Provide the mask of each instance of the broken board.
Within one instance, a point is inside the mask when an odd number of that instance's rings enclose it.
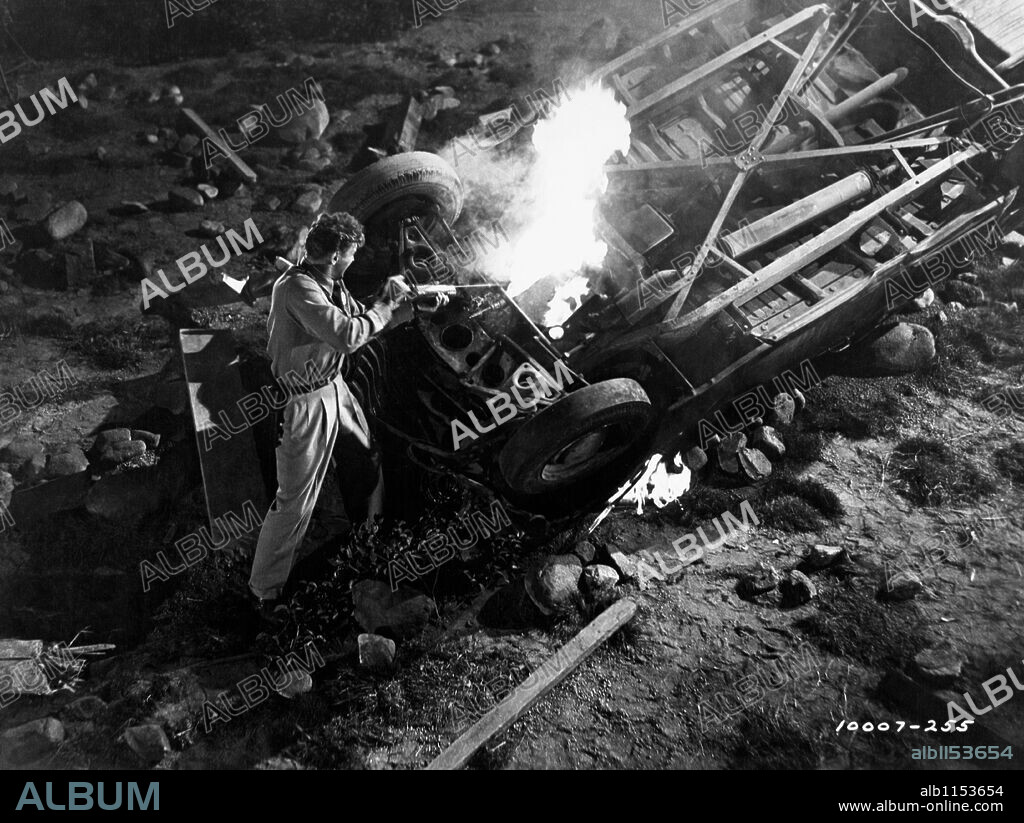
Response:
[[[427,770],[454,770],[462,767],[478,749],[495,736],[505,731],[534,705],[562,681],[620,628],[632,618],[636,611],[636,603],[623,598],[612,605],[548,660],[523,683],[476,723],[427,766]]]
[[[193,110],[189,108],[181,108],[181,114],[184,126],[200,136],[211,141],[219,149],[224,153],[231,168],[239,179],[250,184],[255,184],[258,179],[256,172],[236,154],[224,139],[220,138],[206,122]]]
[[[180,340],[184,369],[195,426],[198,451],[211,529],[217,518],[232,512],[242,517],[244,503],[251,502],[260,511],[266,511],[266,496],[252,428],[247,425],[237,404],[244,394],[234,338],[228,330],[195,330],[181,329]],[[231,434],[228,427],[232,428],[238,433]]]

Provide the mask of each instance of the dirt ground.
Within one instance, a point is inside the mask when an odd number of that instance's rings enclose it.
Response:
[[[1019,316],[985,306],[955,310],[941,302],[914,318],[937,334],[940,357],[933,370],[910,377],[866,380],[832,377],[808,394],[808,406],[785,436],[791,455],[766,487],[708,496],[698,490],[661,510],[618,509],[589,536],[600,554],[663,548],[748,498],[762,524],[710,551],[675,582],[625,583],[618,590],[639,607],[632,622],[472,762],[479,768],[581,768],[872,769],[957,768],[956,764],[913,761],[910,748],[959,741],[960,733],[924,732],[929,719],[941,726],[949,717],[917,713],[880,686],[889,672],[916,674],[912,658],[924,649],[951,646],[966,662],[947,692],[988,706],[982,683],[1010,668],[1024,678],[1024,424],[1019,416],[995,417],[983,400],[1021,382],[1024,352]],[[125,727],[158,717],[173,746],[159,768],[420,768],[585,625],[592,613],[522,627],[488,619],[487,596],[564,538],[542,545],[516,536],[479,547],[490,568],[453,569],[429,591],[438,609],[425,633],[401,643],[394,677],[368,675],[355,664],[353,634],[292,626],[293,637],[267,636],[244,612],[245,555],[218,557],[148,594],[139,590],[138,563],[204,522],[201,494],[140,523],[97,524],[79,510],[0,536],[0,636],[66,640],[88,626],[88,641],[117,643],[115,657],[88,666],[73,693],[22,698],[0,714],[2,730],[44,715],[63,718],[69,739],[47,762],[52,766],[100,768],[139,765],[121,739]],[[165,266],[197,246],[195,214],[114,215],[121,201],[158,202],[182,172],[155,162],[156,150],[137,135],[175,120],[166,103],[133,103],[132,93],[170,81],[180,86],[188,104],[220,126],[311,73],[323,83],[330,109],[351,112],[335,142],[339,160],[321,176],[292,171],[209,206],[201,217],[239,228],[247,217],[298,227],[305,217],[257,208],[265,196],[315,178],[331,193],[380,110],[420,87],[452,85],[462,104],[426,127],[419,148],[437,149],[498,102],[519,99],[564,73],[583,28],[606,13],[636,41],[662,28],[661,3],[467,1],[451,12],[381,42],[344,46],[323,42],[288,46],[318,61],[305,71],[281,68],[281,48],[128,70],[91,61],[39,64],[17,73],[24,92],[89,70],[124,93],[73,114],[74,126],[46,125],[0,155],[0,176],[87,206],[89,238]],[[50,448],[90,445],[95,431],[150,415],[178,358],[165,319],[141,316],[137,278],[63,292],[33,290],[11,283],[0,295],[0,386],[13,387],[64,358],[77,378],[74,388],[0,429],[0,441],[29,434]],[[202,728],[203,704],[308,635],[327,658],[310,691],[289,701],[277,696],[229,723]],[[817,543],[846,549],[845,562],[809,573],[818,595],[804,606],[784,607],[775,594],[744,600],[737,583],[763,563],[788,572]],[[259,343],[268,307],[262,303],[197,311],[202,321]],[[1015,695],[979,718],[979,725],[1024,752],[1024,696]],[[978,283],[996,300],[1010,300],[1024,287],[1024,264],[991,261],[977,269]],[[497,39],[507,45],[486,69],[448,69],[435,61],[441,50],[470,53]],[[884,597],[886,568],[916,570],[925,589],[911,601],[891,602]],[[843,721],[922,725],[921,731],[835,731]],[[346,625],[347,615],[323,617],[331,602],[310,595],[304,603],[316,625]],[[68,707],[81,695],[98,695],[108,704],[99,715],[85,718]],[[763,695],[717,721],[714,709],[758,688]],[[272,167],[281,155],[257,147],[250,160]],[[226,269],[240,277],[262,264],[245,258]],[[179,430],[169,442],[189,447],[191,432]],[[760,688],[774,673],[783,672],[777,688]]]

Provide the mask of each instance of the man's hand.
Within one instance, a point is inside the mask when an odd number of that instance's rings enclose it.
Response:
[[[390,329],[412,321],[414,317],[414,308],[411,301],[406,300],[397,304],[390,304],[392,313],[391,320],[385,328]]]
[[[394,276],[388,278],[383,288],[383,299],[394,306],[404,301],[412,294],[412,290],[406,281],[403,276]]]

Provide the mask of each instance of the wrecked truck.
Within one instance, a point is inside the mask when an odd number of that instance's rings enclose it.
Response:
[[[631,126],[630,149],[607,160],[608,188],[595,218],[597,234],[609,247],[603,265],[586,270],[587,295],[564,323],[547,328],[501,286],[451,255],[466,191],[452,166],[431,153],[411,152],[382,159],[351,178],[336,194],[330,209],[350,211],[366,224],[368,241],[347,277],[356,294],[372,292],[388,274],[402,273],[419,292],[448,291],[448,305],[367,345],[350,363],[349,382],[384,429],[407,445],[407,457],[426,471],[453,474],[506,500],[519,510],[550,518],[602,504],[640,472],[650,455],[683,452],[697,443],[701,423],[740,395],[809,359],[847,347],[875,331],[898,304],[915,296],[916,273],[940,260],[951,269],[964,265],[965,238],[1016,224],[1024,126],[1024,86],[1012,85],[978,55],[974,33],[958,18],[930,15],[929,25],[913,28],[880,0],[831,4],[721,0],[704,4],[651,39],[591,72],[585,81],[613,91]],[[858,44],[876,45],[871,60]]]

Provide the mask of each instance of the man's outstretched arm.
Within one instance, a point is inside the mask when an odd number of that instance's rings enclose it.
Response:
[[[353,353],[378,334],[390,323],[392,314],[391,306],[385,302],[376,303],[360,315],[350,316],[329,301],[321,288],[309,278],[300,276],[294,278],[287,286],[287,310],[291,317],[310,334],[346,354]]]

